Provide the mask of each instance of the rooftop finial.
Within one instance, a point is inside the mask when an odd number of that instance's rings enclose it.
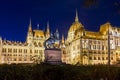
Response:
[[[37,29],[39,29],[39,24],[37,24]]]
[[[78,17],[78,13],[76,8],[76,13],[75,22],[78,22],[79,21]]]
[[[58,29],[56,29],[56,32],[58,32]]]

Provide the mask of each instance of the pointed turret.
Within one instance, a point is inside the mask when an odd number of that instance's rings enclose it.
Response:
[[[61,46],[62,50],[64,50],[65,46],[65,39],[63,33],[62,35]]]
[[[31,19],[30,20],[28,32],[32,32],[32,28]]]
[[[62,43],[63,45],[65,41],[64,40],[64,35],[62,35]]]
[[[39,24],[37,24],[37,28],[39,31]]]
[[[59,38],[59,33],[57,28],[56,31],[54,34],[54,35],[58,40]]]
[[[33,35],[32,28],[31,20],[30,18],[29,29],[28,27],[27,39],[26,38],[27,42],[27,43],[31,43],[33,39]]]
[[[47,33],[51,34],[50,33],[49,26],[49,22],[47,22]]]
[[[46,38],[47,40],[50,36],[50,31],[49,26],[49,22],[47,22],[47,27],[46,34]]]
[[[76,8],[76,13],[75,22],[79,22],[78,13]]]

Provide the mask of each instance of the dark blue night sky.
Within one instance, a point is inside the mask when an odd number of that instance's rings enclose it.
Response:
[[[76,8],[77,8],[79,17],[79,21],[83,24],[86,30],[97,31],[99,30],[99,26],[109,21],[112,25],[120,27],[120,1],[118,0],[2,0],[0,2],[0,37],[1,35],[3,39],[18,41],[25,41],[27,33],[29,22],[30,17],[32,21],[32,25],[33,29],[36,29],[38,24],[40,25],[40,29],[45,30],[46,28],[47,21],[49,21],[50,25],[50,29],[53,33],[57,27],[60,33],[61,34],[65,34],[63,35],[67,36],[67,33],[70,26],[74,21]],[[95,2],[90,2],[93,1]]]

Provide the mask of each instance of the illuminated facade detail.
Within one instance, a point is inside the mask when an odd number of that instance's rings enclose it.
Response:
[[[16,63],[30,63],[37,62],[37,60],[42,61],[44,61],[44,48],[43,44],[46,39],[50,36],[49,24],[47,24],[47,31],[45,32],[41,30],[32,30],[32,24],[30,19],[30,22],[27,35],[26,42],[22,43],[23,42],[18,42],[6,40],[2,40],[2,38],[0,38],[0,64],[7,63],[7,64]]]
[[[84,26],[79,22],[77,10],[76,13],[75,22],[73,22],[69,29],[67,39],[65,42],[66,46],[67,60],[66,62],[70,64],[79,64],[77,63],[85,65],[90,64],[107,64],[108,62],[108,27],[110,32],[109,34],[110,36],[110,59],[111,64],[116,64],[119,60],[120,62],[120,53],[119,49],[120,45],[120,28],[115,27],[113,26],[108,22],[100,26],[100,30],[98,32],[94,32],[85,30]]]

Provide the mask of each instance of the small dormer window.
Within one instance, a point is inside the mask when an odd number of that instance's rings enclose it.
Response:
[[[41,43],[39,41],[38,45],[41,47],[42,47]]]

